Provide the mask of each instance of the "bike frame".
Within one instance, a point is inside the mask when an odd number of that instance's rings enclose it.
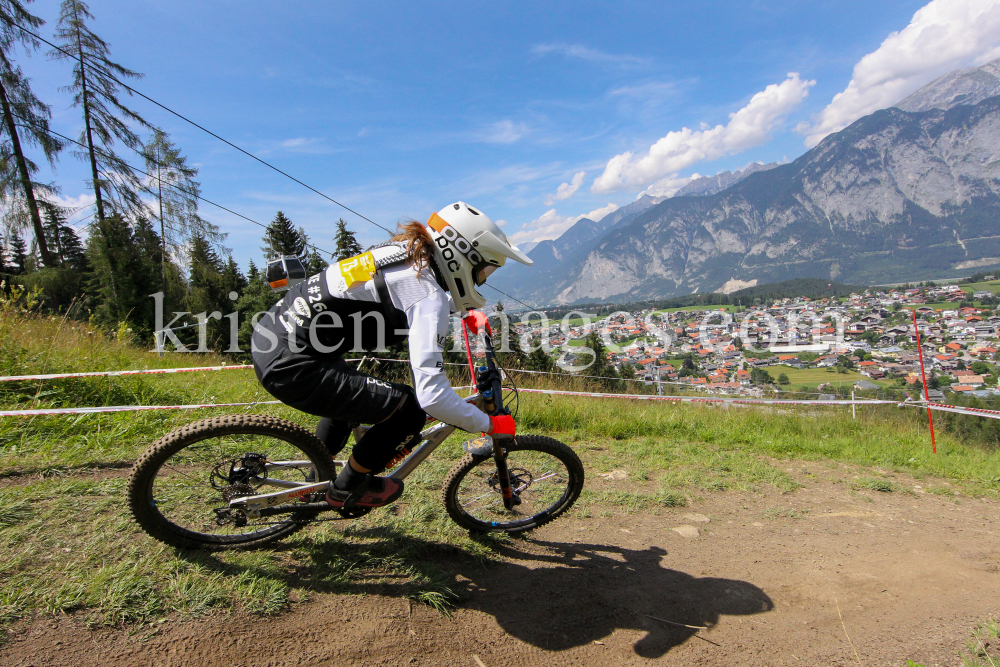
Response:
[[[245,511],[251,518],[258,518],[263,510],[265,514],[279,514],[303,509],[302,505],[283,506],[288,503],[313,493],[326,493],[332,480],[314,483],[266,479],[264,485],[281,487],[286,490],[236,498],[230,501],[230,508]],[[400,479],[405,479],[449,436],[458,428],[452,425],[437,422],[420,433],[421,441],[389,476]],[[313,465],[308,461],[271,461],[265,464],[265,469],[290,468],[308,468]],[[483,409],[483,397],[478,393],[467,398],[466,402]],[[359,440],[372,426],[363,424],[354,429],[355,439]],[[335,467],[347,465],[347,460],[333,460]],[[328,505],[324,506],[316,509],[333,509]]]
[[[230,509],[242,511],[252,518],[270,515],[287,513],[306,509],[323,511],[333,509],[327,502],[303,503],[292,503],[304,496],[316,493],[326,493],[333,480],[315,483],[265,479],[264,485],[281,487],[285,490],[264,494],[234,498],[230,502]],[[464,400],[491,415],[510,414],[503,405],[500,375],[496,365],[491,334],[484,335],[486,366],[480,369],[477,385],[479,392]],[[405,479],[458,427],[441,423],[430,427],[421,432],[421,441],[389,476],[399,479]],[[498,479],[504,506],[509,510],[519,503],[510,484],[510,479],[506,461],[507,452],[505,447],[490,440],[491,446],[477,448],[477,453],[484,455],[492,454],[496,462]],[[265,463],[265,470],[271,468],[309,468],[312,464],[308,461],[276,461]],[[354,429],[355,441],[359,441],[371,426],[359,426]],[[471,351],[466,337],[466,347],[472,373],[473,367]],[[334,466],[345,466],[347,461],[333,460]]]

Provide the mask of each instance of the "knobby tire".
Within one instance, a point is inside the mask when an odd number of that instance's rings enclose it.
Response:
[[[523,503],[508,511],[504,508],[495,476],[496,468],[493,456],[476,456],[466,453],[447,475],[442,488],[443,499],[449,516],[462,527],[475,532],[496,532],[517,533],[533,529],[553,521],[569,509],[578,498],[584,483],[584,469],[578,455],[568,446],[552,438],[534,435],[518,436],[508,447],[508,466],[522,487],[520,493]]]
[[[182,426],[159,439],[140,457],[134,466],[127,485],[128,504],[132,514],[143,530],[156,539],[172,546],[183,548],[217,550],[256,546],[286,537],[299,530],[317,515],[315,510],[304,510],[249,523],[245,532],[237,534],[219,534],[205,531],[214,528],[211,522],[213,507],[226,507],[227,503],[219,490],[208,483],[212,467],[229,456],[246,454],[241,447],[279,450],[283,452],[299,453],[313,465],[301,482],[332,480],[334,468],[326,446],[311,433],[291,422],[273,417],[253,415],[230,415],[207,419]],[[173,479],[191,479],[188,484],[196,498],[177,501],[176,507],[193,507],[195,524],[204,516],[201,529],[180,525],[162,512],[153,490],[164,468],[176,473]],[[169,465],[176,455],[183,457],[185,450],[196,453],[199,445],[203,447],[203,463],[185,462],[180,470]],[[291,479],[303,474],[301,468],[283,468]],[[262,486],[258,493],[278,490]],[[214,460],[210,458],[213,448],[219,449]]]

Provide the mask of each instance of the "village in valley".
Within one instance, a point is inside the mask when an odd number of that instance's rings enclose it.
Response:
[[[562,367],[594,359],[577,351],[596,334],[601,340],[606,363],[619,376],[655,386],[661,394],[693,389],[712,394],[759,396],[780,391],[819,396],[860,392],[868,395],[889,392],[923,399],[922,371],[913,321],[915,311],[930,401],[943,400],[946,392],[981,398],[998,396],[997,333],[1000,326],[1000,307],[994,312],[1000,281],[975,283],[871,289],[840,298],[787,298],[748,307],[718,306],[662,310],[620,311],[599,319],[575,314],[560,321],[513,321],[518,337],[559,357]]]

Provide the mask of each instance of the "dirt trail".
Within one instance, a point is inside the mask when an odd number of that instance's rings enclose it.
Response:
[[[76,667],[123,665],[484,665],[576,665],[602,667],[625,665],[903,665],[907,657],[927,665],[958,665],[972,628],[991,615],[1000,616],[1000,502],[922,493],[852,492],[842,480],[865,472],[844,466],[800,462],[782,464],[805,487],[793,493],[712,493],[686,507],[653,514],[616,515],[562,520],[503,551],[503,563],[483,569],[468,563],[457,564],[456,582],[467,598],[450,618],[396,597],[315,596],[275,619],[216,617],[199,620],[172,620],[137,630],[89,629],[72,619],[37,621],[0,649],[0,665],[69,665]],[[917,483],[898,475],[893,481],[912,490]],[[708,627],[697,631],[676,624]]]

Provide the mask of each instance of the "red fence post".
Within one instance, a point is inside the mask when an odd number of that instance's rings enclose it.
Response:
[[[928,404],[927,410],[931,437],[932,450],[936,455],[936,445],[932,414],[929,404],[930,402],[926,376],[924,366],[923,355],[916,315],[916,309],[911,309],[913,320],[920,364],[925,400]]]

